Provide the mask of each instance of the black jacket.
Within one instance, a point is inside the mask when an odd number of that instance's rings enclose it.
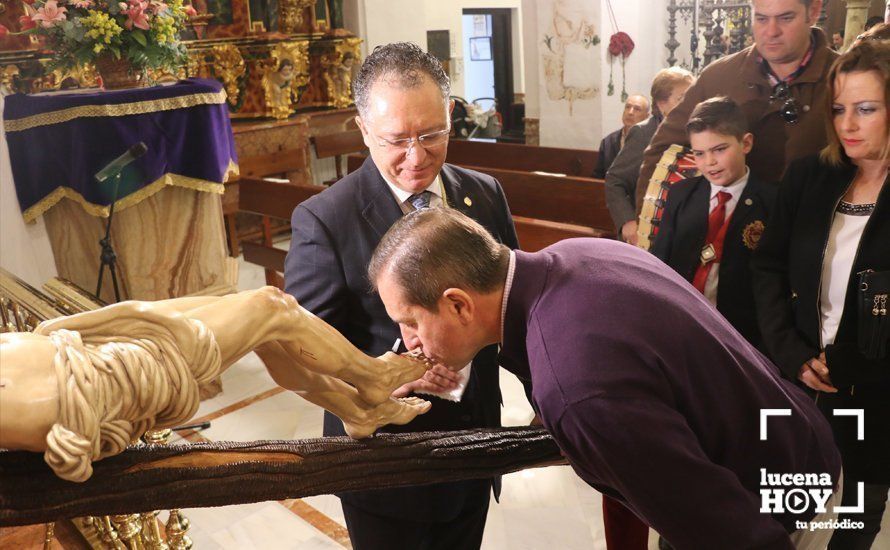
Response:
[[[348,175],[328,189],[297,206],[292,216],[292,239],[285,267],[286,291],[296,297],[301,305],[333,326],[357,347],[369,355],[378,356],[390,350],[400,333],[398,326],[391,321],[378,294],[372,292],[367,276],[367,267],[374,250],[386,231],[403,215],[398,203],[372,160],[368,158],[359,170]],[[470,378],[462,402],[456,403],[425,395],[420,396],[432,402],[431,410],[404,426],[387,426],[380,431],[401,432],[452,430],[500,426],[500,395],[496,345],[481,350],[474,360]],[[490,481],[472,480],[418,487],[369,491],[339,495],[354,505],[377,514],[419,521],[446,520],[458,511],[471,488]],[[503,192],[497,181],[489,176],[446,164],[441,171],[448,203],[485,226],[497,240],[512,248],[518,248],[517,236]],[[333,415],[325,413],[324,435],[345,435],[342,423]],[[496,480],[495,494],[500,486]]]
[[[750,260],[764,227],[769,225],[768,220],[776,195],[776,185],[761,182],[752,173],[735,207],[725,236],[723,255],[720,263],[717,293],[717,309],[753,346],[760,346],[761,338],[754,306]],[[700,255],[707,236],[711,186],[705,177],[701,176],[679,182],[671,187],[657,237],[650,251],[691,282],[700,263]]]
[[[608,170],[622,148],[621,141],[622,128],[607,135],[602,139],[599,147],[598,154],[597,164],[592,175],[593,178],[604,179]]]
[[[760,325],[766,349],[787,378],[795,381],[803,362],[820,354],[820,292],[823,257],[837,205],[848,189],[856,172],[855,166],[830,167],[814,156],[799,160],[790,165],[779,191],[778,199],[769,224],[753,261],[755,295]],[[857,342],[858,324],[856,297],[858,272],[868,269],[879,271],[890,270],[890,185],[885,182],[874,210],[863,232],[848,284],[842,317],[834,343],[824,349],[832,382],[840,391],[836,394],[819,394],[820,406],[832,422],[837,442],[842,451],[845,471],[854,479],[875,483],[890,483],[890,358],[869,361],[859,351]],[[834,416],[832,408],[865,408],[865,441],[856,441],[856,419]]]

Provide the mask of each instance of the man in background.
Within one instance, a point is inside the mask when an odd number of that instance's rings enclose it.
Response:
[[[832,49],[837,52],[839,52],[842,50],[844,41],[844,29],[838,30],[840,31],[835,31],[832,35]]]
[[[627,134],[633,126],[645,120],[649,116],[650,104],[647,98],[638,94],[627,97],[622,114],[622,128],[607,135],[600,143],[598,160],[592,177],[601,179],[605,178],[606,173],[619,152],[624,147]]]

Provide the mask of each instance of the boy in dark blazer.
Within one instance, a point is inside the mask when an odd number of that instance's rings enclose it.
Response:
[[[753,135],[747,131],[747,121],[740,107],[727,97],[717,97],[704,101],[696,106],[687,125],[687,133],[696,164],[702,176],[678,182],[671,189],[652,252],[695,286],[751,344],[759,346],[761,338],[756,318],[749,262],[767,222],[775,197],[775,187],[752,177],[745,160],[753,145]]]

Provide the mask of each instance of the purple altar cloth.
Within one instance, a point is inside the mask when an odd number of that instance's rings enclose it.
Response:
[[[129,90],[43,95],[14,94],[6,98],[3,116],[17,196],[26,221],[33,220],[65,196],[79,201],[87,210],[96,215],[106,215],[111,199],[111,183],[100,185],[94,179],[95,173],[140,140],[148,146],[148,152],[124,171],[118,201],[148,186],[171,184],[222,194],[222,184],[237,161],[229,114],[221,84],[216,80],[188,79],[172,85]]]

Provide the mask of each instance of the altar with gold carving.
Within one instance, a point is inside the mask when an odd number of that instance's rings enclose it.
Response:
[[[300,111],[330,108],[339,109],[351,106],[351,82],[353,69],[359,65],[361,40],[342,29],[342,0],[191,0],[196,12],[188,36],[182,36],[188,52],[188,62],[175,75],[149,71],[149,79],[156,82],[187,77],[211,78],[221,82],[227,94],[227,104],[233,118],[273,118],[281,121]],[[69,70],[49,69],[49,57],[38,37],[8,35],[0,38],[0,88],[13,92],[32,93],[64,87],[92,87],[97,85],[96,72],[91,65]],[[0,15],[0,24],[15,30],[24,10],[21,2],[10,2]]]

